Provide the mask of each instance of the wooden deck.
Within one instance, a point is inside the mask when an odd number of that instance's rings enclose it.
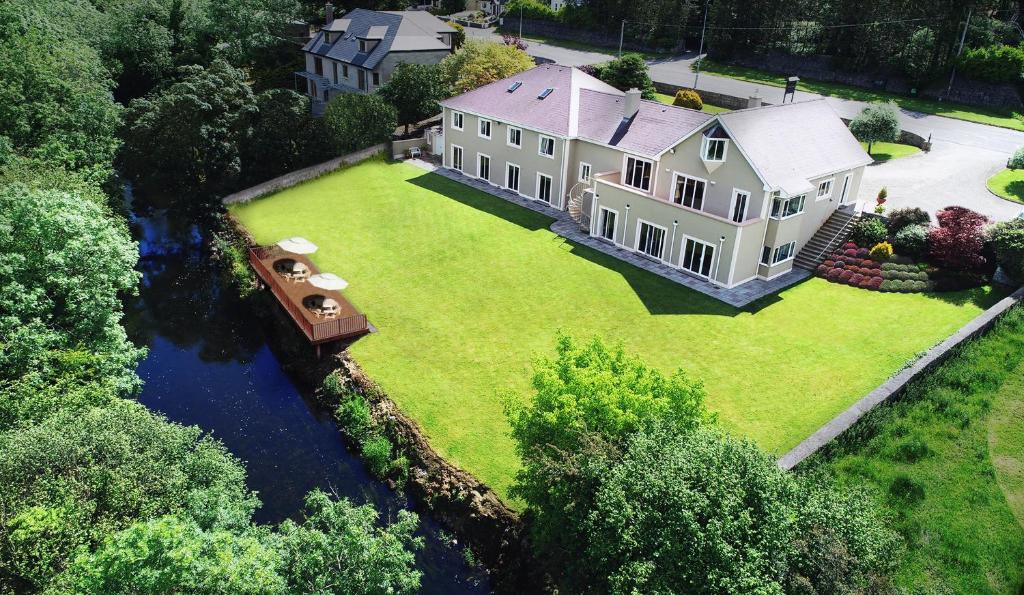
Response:
[[[361,313],[338,291],[324,290],[313,286],[307,281],[292,281],[275,270],[274,263],[285,258],[304,264],[313,275],[319,273],[318,268],[305,256],[287,252],[275,246],[250,248],[248,256],[250,264],[256,273],[271,291],[309,341],[315,345],[356,337],[370,332],[370,327],[365,315]],[[327,318],[318,315],[303,304],[307,297],[318,295],[333,299],[340,305],[340,310],[335,317]]]

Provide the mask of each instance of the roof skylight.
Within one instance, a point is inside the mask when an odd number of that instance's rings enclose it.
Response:
[[[508,88],[508,92],[511,93],[515,92],[522,84],[522,81],[514,81]]]
[[[538,99],[542,100],[549,96],[554,90],[553,88],[546,88],[538,95]]]

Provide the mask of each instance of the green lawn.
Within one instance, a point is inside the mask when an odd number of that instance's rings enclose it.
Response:
[[[1015,202],[1024,203],[1024,170],[1018,170],[1004,169],[988,180],[987,185],[990,191],[1003,198]]]
[[[1008,110],[987,109],[982,107],[949,103],[882,92],[836,83],[803,79],[798,84],[798,90],[845,99],[868,102],[885,101],[893,100],[904,109],[1001,127],[1024,131],[1024,122]],[[712,60],[704,60],[701,67],[703,73],[774,86],[781,87],[785,86],[784,76],[778,74],[740,66],[719,63]]]
[[[727,108],[710,105],[711,104],[704,103],[701,111],[706,113],[713,114],[721,113],[731,111]],[[673,105],[674,97],[675,96],[661,93],[656,93],[656,100],[661,103],[668,105]]]
[[[1019,595],[1024,587],[1024,475],[1024,309],[1016,308],[990,333],[911,387],[901,400],[876,410],[859,423],[829,451],[808,462],[810,467],[821,466],[834,472],[843,482],[868,486],[876,492],[908,544],[896,577],[898,585],[918,593],[997,593]],[[899,490],[897,480],[915,489]]]
[[[300,234],[322,247],[312,258],[323,270],[337,273],[352,283],[345,293],[381,331],[360,340],[352,348],[353,356],[399,405],[423,426],[436,449],[505,495],[518,463],[502,411],[502,393],[527,391],[532,357],[552,352],[557,329],[585,338],[595,335],[618,341],[667,372],[681,366],[705,381],[711,405],[728,428],[750,436],[776,453],[787,450],[917,355],[972,318],[995,298],[986,290],[942,296],[867,292],[813,278],[749,310],[739,310],[597,252],[565,241],[548,229],[551,219],[409,165],[371,161],[231,209],[261,244]]]
[[[871,153],[869,153],[876,162],[884,162],[916,154],[922,151],[915,146],[897,143],[877,142],[872,145]],[[867,143],[860,143],[866,152],[867,150]]]

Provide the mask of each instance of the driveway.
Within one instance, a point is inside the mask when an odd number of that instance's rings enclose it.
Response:
[[[1006,220],[1017,216],[1024,209],[1023,205],[1000,199],[989,192],[986,187],[987,179],[1005,166],[1006,155],[1002,152],[966,147],[955,143],[936,141],[930,153],[922,153],[866,168],[858,199],[865,204],[866,211],[873,208],[877,194],[883,186],[888,188],[889,194],[886,205],[888,210],[905,207],[921,207],[933,215],[939,210],[951,205],[961,205],[986,215],[995,220]]]

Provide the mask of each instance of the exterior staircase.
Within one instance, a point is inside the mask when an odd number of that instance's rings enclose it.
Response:
[[[826,257],[846,242],[852,230],[852,224],[860,217],[859,213],[854,213],[852,209],[838,209],[830,217],[800,251],[795,258],[794,265],[806,269],[813,270],[824,261]]]

